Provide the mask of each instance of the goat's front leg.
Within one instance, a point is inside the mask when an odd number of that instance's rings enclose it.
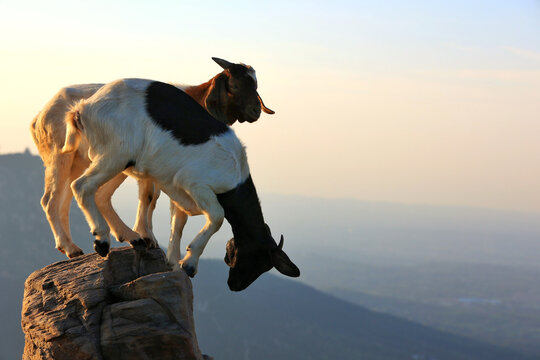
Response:
[[[105,219],[117,241],[122,242],[127,241],[131,243],[137,242],[142,236],[128,227],[120,218],[114,209],[111,200],[113,194],[126,178],[127,174],[119,173],[100,187],[96,193],[95,199],[99,210]]]
[[[171,224],[171,231],[167,253],[167,259],[170,266],[172,266],[173,270],[179,270],[180,266],[179,262],[181,258],[180,244],[183,230],[189,216],[183,211],[171,200],[170,204]]]
[[[74,195],[90,226],[92,234],[96,237],[94,244],[94,248],[97,253],[103,257],[108,254],[110,246],[109,228],[106,221],[99,210],[95,200],[95,195],[100,186],[101,186],[114,177],[123,170],[124,160],[120,164],[118,161],[112,162],[110,156],[107,160],[103,157],[92,162],[89,168],[76,180],[71,185]]]
[[[135,224],[134,229],[143,239],[145,241],[148,248],[158,248],[158,243],[153,233],[152,228],[151,218],[159,192],[156,185],[150,180],[146,179],[138,180],[139,198],[136,221]]]
[[[194,186],[190,188],[184,188],[194,201],[199,209],[206,216],[206,224],[196,236],[186,249],[186,254],[183,259],[179,262],[181,266],[191,278],[197,273],[199,258],[207,244],[211,236],[220,229],[224,219],[224,211],[219,203],[215,194],[208,186]]]

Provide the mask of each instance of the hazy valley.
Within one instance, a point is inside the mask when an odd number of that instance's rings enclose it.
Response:
[[[331,359],[336,358],[402,359],[416,356],[437,359],[530,359],[540,356],[540,285],[540,267],[535,263],[540,247],[540,215],[467,208],[367,203],[351,200],[327,200],[261,193],[261,199],[266,218],[275,234],[285,234],[285,250],[303,271],[299,282],[285,280],[282,276],[265,275],[246,291],[239,294],[229,293],[225,284],[227,268],[223,261],[208,260],[201,263],[201,269],[194,281],[198,335],[201,347],[218,359],[238,358],[239,353],[244,359],[287,358]],[[2,242],[0,280],[4,289],[2,299],[1,358],[10,359],[20,356],[23,341],[18,322],[24,280],[31,271],[64,258],[54,247],[52,235],[39,204],[43,184],[41,160],[35,156],[17,154],[0,156],[0,238]],[[136,194],[133,183],[127,183],[114,198],[115,205],[126,222],[131,223],[135,214]],[[76,243],[91,252],[91,238],[86,224],[77,208],[73,205],[72,230]],[[168,204],[163,194],[154,217],[156,234],[165,248],[168,236]],[[225,242],[232,235],[227,224],[211,241],[203,258],[223,258]],[[203,224],[201,217],[189,220],[184,247]]]

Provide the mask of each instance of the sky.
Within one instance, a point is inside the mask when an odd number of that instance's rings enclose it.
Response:
[[[29,123],[46,102],[63,86],[80,83],[108,82],[125,76],[194,84],[205,82],[222,70],[210,58],[215,56],[252,65],[257,71],[259,91],[267,106],[276,111],[275,116],[263,114],[256,124],[235,124],[234,130],[246,145],[252,174],[259,191],[330,198],[349,198],[367,201],[470,206],[540,212],[540,1],[273,1],[269,2],[239,1],[14,1],[0,1],[0,153],[20,152],[27,148],[37,153],[28,131]]]

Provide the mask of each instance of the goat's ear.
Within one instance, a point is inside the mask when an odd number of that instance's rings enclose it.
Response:
[[[274,111],[270,109],[265,106],[263,101],[259,94],[257,92],[257,96],[261,106],[261,108],[265,113],[270,114],[275,114],[275,111]]]
[[[272,262],[275,268],[281,273],[287,276],[292,277],[300,277],[300,271],[298,267],[292,262],[284,251],[279,248],[271,251]]]
[[[264,225],[266,230],[269,236],[270,235],[271,237],[271,231],[269,226],[267,226],[269,225],[265,223]]]
[[[227,110],[229,98],[228,97],[227,86],[228,76],[223,72],[212,79],[205,101],[205,106],[208,112],[213,116],[220,121],[232,126],[235,120],[234,118],[231,122],[227,117]]]
[[[226,253],[224,259],[225,263],[230,267],[234,267],[235,266],[236,258],[235,249],[234,238],[232,238],[227,242],[226,247]]]
[[[230,68],[233,64],[229,62],[226,60],[215,57],[212,57],[213,60],[224,69],[226,70]]]

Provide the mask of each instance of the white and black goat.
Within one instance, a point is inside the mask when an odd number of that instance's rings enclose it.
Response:
[[[97,206],[94,197],[98,188],[124,171],[138,179],[150,179],[158,184],[177,206],[190,215],[205,214],[206,224],[187,248],[186,255],[179,263],[189,276],[194,276],[197,271],[198,261],[209,239],[221,226],[225,217],[232,226],[234,237],[227,245],[225,260],[230,267],[228,283],[230,290],[237,291],[245,289],[259,276],[273,267],[287,276],[299,276],[299,271],[282,250],[283,238],[277,245],[264,221],[262,211],[250,173],[244,148],[232,129],[214,118],[186,93],[171,85],[155,81],[138,79],[122,79],[104,86],[89,98],[76,103],[66,117],[67,131],[63,152],[71,152],[78,148],[80,140],[84,138],[88,144],[88,153],[92,162],[89,167],[71,186],[76,199],[84,213],[95,237],[95,250],[105,257],[110,247],[109,228]]]
[[[85,84],[71,86],[61,89],[46,105],[32,122],[30,130],[45,167],[45,190],[41,202],[43,209],[46,214],[55,238],[56,248],[71,258],[82,254],[81,249],[71,240],[69,221],[69,210],[72,197],[72,192],[69,186],[71,182],[80,176],[90,163],[87,144],[83,140],[76,151],[68,153],[61,152],[65,139],[65,116],[71,105],[80,100],[88,98],[105,84]],[[252,122],[258,119],[262,110],[269,114],[275,113],[265,106],[257,91],[257,83],[254,69],[248,65],[231,63],[223,59],[213,58],[224,70],[205,83],[196,86],[174,85],[182,89],[217,119],[231,126],[235,121],[244,122]],[[120,173],[101,187],[96,194],[96,202],[117,240],[133,242],[142,238],[151,246],[158,246],[152,231],[152,213],[159,195],[159,189],[149,180],[139,180],[139,203],[134,230],[125,225],[114,210],[111,203],[111,195],[125,179],[127,175]],[[168,256],[173,264],[180,258],[179,241],[182,229],[188,216],[175,206],[171,206],[171,221],[172,225]]]

